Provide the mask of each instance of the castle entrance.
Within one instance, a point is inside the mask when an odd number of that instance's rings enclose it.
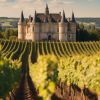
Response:
[[[51,41],[52,39],[51,35],[48,35],[48,41]]]

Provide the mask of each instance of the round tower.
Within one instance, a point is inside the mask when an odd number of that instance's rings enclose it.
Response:
[[[21,16],[18,23],[18,39],[22,39],[20,40],[26,39],[24,38],[25,36],[25,21],[23,11],[21,12]]]
[[[65,39],[65,19],[64,10],[63,12],[63,16],[62,14],[61,22],[59,24],[59,41],[64,41]]]

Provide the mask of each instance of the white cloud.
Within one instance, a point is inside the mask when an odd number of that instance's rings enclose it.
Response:
[[[72,9],[74,10],[76,15],[79,16],[85,16],[87,14],[88,17],[88,15],[91,16],[89,15],[93,16],[96,15],[94,16],[98,15],[99,16],[100,14],[98,8],[94,13],[96,14],[93,14],[93,12],[89,13],[85,13],[88,12],[89,12],[89,8],[86,8],[84,4],[84,8],[81,3],[80,4],[81,0],[4,0],[0,0],[0,16],[12,16],[19,17],[20,15],[21,10],[23,10],[26,18],[28,16],[31,14],[33,17],[35,9],[38,12],[42,12],[42,14],[45,10],[46,1],[47,2],[51,13],[52,12],[58,13],[63,11],[61,10],[65,10],[66,14],[66,16],[71,16]],[[84,1],[82,0],[83,1],[82,2],[86,2],[87,6],[89,2],[96,1],[94,0],[84,0]],[[93,9],[93,8],[94,7],[90,8]],[[95,8],[96,10],[96,7]]]
[[[6,2],[8,0],[0,0],[0,2]]]
[[[90,2],[94,1],[96,0],[87,0]]]

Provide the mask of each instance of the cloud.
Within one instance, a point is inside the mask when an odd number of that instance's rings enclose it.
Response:
[[[97,5],[100,3],[96,4],[96,1],[100,2],[98,1],[100,0],[0,0],[0,16],[12,16],[19,17],[20,15],[21,10],[25,11],[24,12],[26,18],[27,17],[31,14],[33,17],[35,9],[38,12],[44,13],[45,11],[46,3],[48,3],[49,8],[50,12],[57,13],[62,12],[62,10],[65,10],[66,16],[71,16],[72,9],[74,10],[78,17],[79,15],[81,16],[85,16],[86,14],[90,16],[90,13],[85,13],[87,12],[91,12],[88,10],[93,10],[95,8],[94,14],[92,11],[91,14],[92,16],[96,15],[100,16],[100,14],[98,8],[100,9],[100,7],[98,6],[93,6],[94,4]],[[91,5],[91,6],[88,5],[92,4]]]
[[[0,3],[12,3],[16,1],[17,0],[0,0]]]
[[[91,1],[95,1],[93,0],[87,0],[91,2]]]
[[[20,17],[20,13],[22,9],[23,10],[25,15],[25,17],[27,17],[31,14],[33,17],[34,15],[34,13],[35,9],[38,13],[41,12],[39,13],[44,13],[45,11],[46,3],[48,3],[49,8],[50,12],[55,13],[63,12],[62,11],[63,9],[67,10],[65,9],[69,7],[66,6],[71,5],[74,3],[70,0],[71,1],[67,0],[61,0],[63,1],[59,0],[46,0],[48,1],[42,0],[17,0],[17,3],[13,5],[12,4],[12,9],[14,9],[19,12],[17,15],[18,16],[19,15]]]
[[[8,0],[0,0],[0,2],[6,2]]]
[[[7,7],[8,6],[12,6],[16,1],[17,0],[0,0],[0,6]]]
[[[87,0],[90,2],[96,1],[94,0]]]

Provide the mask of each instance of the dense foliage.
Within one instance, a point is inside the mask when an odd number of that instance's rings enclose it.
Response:
[[[91,29],[85,29],[83,24],[81,25],[78,24],[77,27],[77,41],[95,41],[100,40],[100,29],[95,29],[97,28]]]
[[[37,50],[38,57],[37,62],[34,64],[30,64],[30,74],[34,83],[35,83],[36,87],[39,92],[40,96],[41,96],[45,99],[43,100],[47,100],[48,97],[50,97],[50,93],[48,92],[48,88],[46,84],[50,83],[51,81],[48,81],[48,75],[51,75],[50,80],[53,78],[54,79],[53,81],[55,85],[60,81],[68,86],[69,86],[72,84],[77,86],[81,89],[87,88],[92,92],[97,94],[100,95],[100,77],[99,79],[100,73],[100,57],[98,57],[99,53],[99,49],[98,44],[100,42],[93,42],[77,43],[73,44],[75,43],[46,43],[40,42],[42,43],[37,43],[38,51]],[[48,72],[48,68],[51,68],[50,72],[49,70]],[[41,89],[42,86],[42,91],[40,91]],[[56,72],[55,70],[56,68]],[[35,46],[34,47],[35,49]],[[50,55],[51,54],[53,55]],[[41,56],[42,55],[44,56]]]
[[[43,97],[44,100],[50,100],[50,99],[52,95],[55,91],[55,84],[56,86],[55,82],[56,84],[58,74],[57,69],[58,65],[57,64],[57,59],[53,54],[52,56],[50,55],[46,56],[39,56],[39,58],[38,58],[36,63],[31,65],[30,68],[30,74],[34,83],[36,87],[39,92],[39,95]]]
[[[18,30],[13,28],[10,28],[6,29],[1,29],[0,32],[0,38],[4,38],[9,39],[13,37],[16,37],[17,39],[18,31]]]
[[[60,59],[59,67],[58,71],[59,69],[59,76],[58,74],[59,79],[62,79],[60,80],[68,85],[74,84],[81,88],[81,89],[85,89],[83,88],[85,87],[89,89],[93,92],[98,93],[96,94],[100,95],[100,77],[99,79],[100,75],[100,57],[98,57],[98,54],[100,53],[95,54],[97,55],[89,56],[84,56],[80,55],[72,57],[65,59],[64,58]]]
[[[14,88],[18,83],[20,79],[20,73],[22,73],[23,71],[23,77],[25,73],[25,84],[27,83],[27,88],[32,89],[30,87],[28,88],[29,84],[30,84],[28,80],[29,77],[30,76],[35,87],[38,93],[39,93],[38,96],[40,96],[45,100],[50,100],[52,96],[56,92],[56,88],[59,82],[66,84],[66,86],[71,86],[69,85],[73,84],[77,86],[82,90],[85,88],[87,88],[92,92],[97,94],[100,95],[100,77],[99,79],[100,73],[100,57],[98,56],[100,53],[100,41],[88,42],[42,42],[18,41],[0,40],[1,45],[0,66],[0,97],[5,97],[6,94]],[[22,61],[22,67],[21,65],[20,61],[21,63]],[[23,94],[30,90],[26,90],[27,91]],[[26,86],[26,85],[22,85],[25,86]],[[21,71],[22,68],[22,72]],[[28,75],[29,72],[29,76]]]
[[[13,61],[9,59],[5,58],[7,57],[2,56],[2,53],[0,49],[0,98],[3,97],[1,98],[5,98],[8,93],[15,87],[18,85],[20,77],[21,71],[21,62],[16,61],[18,60]],[[0,47],[2,50],[1,44]]]
[[[21,66],[18,62],[14,61],[13,62],[7,59],[1,58],[0,61],[0,97],[6,97],[7,94],[16,86],[17,86],[20,78],[21,69],[20,66]]]

